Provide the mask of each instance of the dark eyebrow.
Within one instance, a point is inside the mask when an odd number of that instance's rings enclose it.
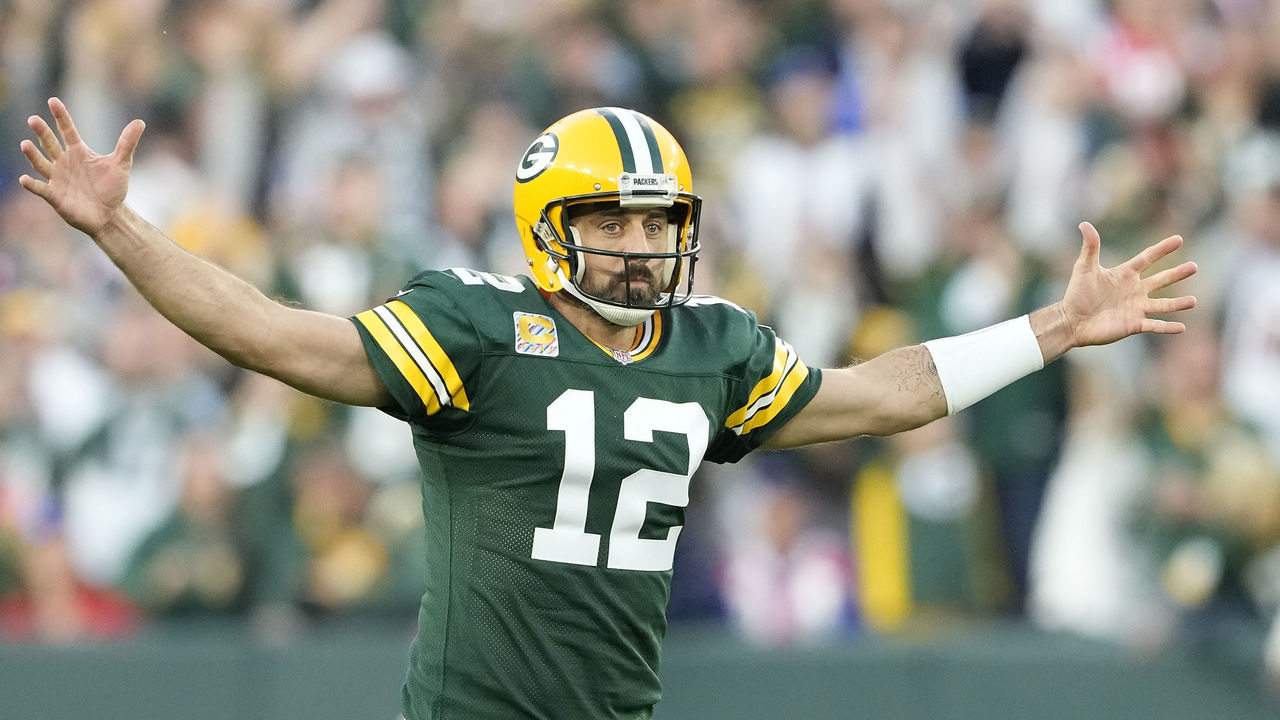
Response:
[[[609,217],[622,217],[634,211],[627,211],[620,207],[614,207],[590,213],[590,215],[601,215]],[[652,208],[645,214],[644,219],[662,218],[665,219],[669,216],[666,208]]]

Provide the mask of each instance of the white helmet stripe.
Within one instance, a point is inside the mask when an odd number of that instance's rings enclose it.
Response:
[[[641,120],[634,111],[615,107],[608,107],[598,109],[614,129],[625,159],[628,148],[635,162],[634,174],[654,174],[661,171],[662,162],[660,157],[654,157],[655,142],[652,146],[647,138]],[[620,125],[622,132],[617,132]]]

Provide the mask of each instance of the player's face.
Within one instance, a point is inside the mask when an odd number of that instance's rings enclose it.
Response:
[[[667,251],[669,221],[665,209],[627,210],[612,208],[589,213],[573,219],[571,223],[578,230],[584,247],[630,253],[659,253]],[[661,295],[660,279],[664,260],[660,258],[637,259],[581,253],[579,260],[587,265],[580,285],[587,293],[618,302],[657,304]]]

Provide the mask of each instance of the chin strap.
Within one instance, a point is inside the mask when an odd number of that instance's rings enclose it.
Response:
[[[639,325],[646,321],[655,311],[654,309],[631,308],[619,307],[590,298],[578,290],[577,286],[564,277],[563,272],[557,269],[557,273],[565,291],[586,304],[604,319],[609,322],[619,326],[628,327]]]

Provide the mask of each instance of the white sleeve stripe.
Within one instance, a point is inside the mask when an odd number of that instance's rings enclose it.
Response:
[[[383,306],[379,306],[373,309],[391,331],[401,345],[408,353],[430,383],[435,392],[437,399],[442,406],[452,404],[452,398],[442,377],[439,372],[426,356],[408,332],[390,310]]]
[[[780,390],[784,387],[789,376],[799,363],[799,357],[792,347],[782,339],[776,339],[777,345],[785,350],[786,357],[784,369],[778,381],[771,391],[757,399],[747,411],[747,415],[741,422],[730,429],[740,435],[744,426],[748,424],[755,415],[772,405]]]
[[[636,163],[636,174],[655,174],[654,162],[645,139],[643,130],[635,116],[630,111],[623,110],[614,113],[625,129]]]

